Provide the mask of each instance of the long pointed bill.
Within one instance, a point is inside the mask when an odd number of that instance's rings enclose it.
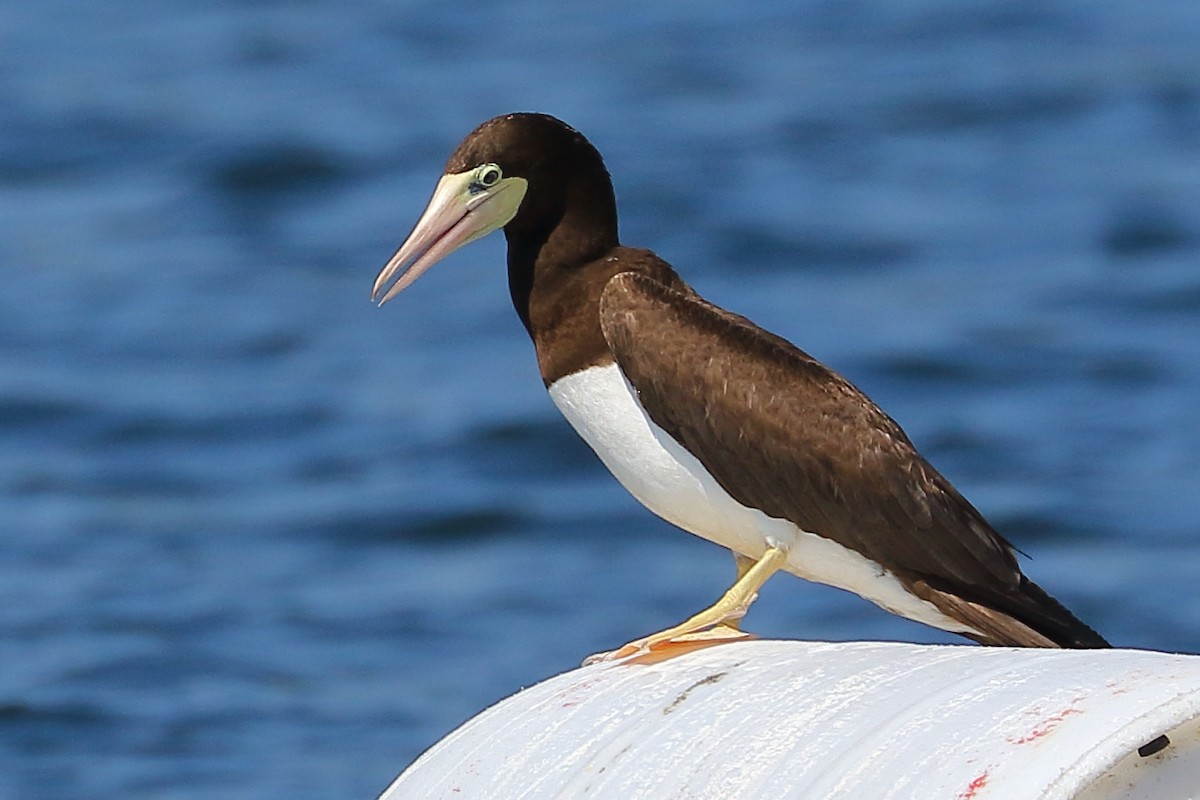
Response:
[[[453,251],[506,225],[516,214],[527,187],[527,181],[516,177],[504,179],[487,189],[476,183],[476,169],[460,173],[445,175],[439,180],[429,204],[406,240],[376,278],[371,297],[381,305],[397,295],[433,265]],[[394,279],[391,287],[381,294]]]

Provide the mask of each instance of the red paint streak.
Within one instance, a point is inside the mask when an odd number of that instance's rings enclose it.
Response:
[[[1059,712],[1046,718],[1036,725],[1027,735],[1019,737],[1005,737],[1010,744],[1020,745],[1030,743],[1050,734],[1057,729],[1068,716],[1084,713],[1073,705],[1084,698],[1080,697],[1072,701],[1071,705]]]
[[[956,800],[970,800],[976,796],[980,789],[984,788],[987,784],[989,779],[990,767],[989,767],[971,781],[963,792],[959,793]]]

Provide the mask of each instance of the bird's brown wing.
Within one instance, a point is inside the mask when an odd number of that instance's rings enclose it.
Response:
[[[1030,645],[1105,646],[1102,639],[1022,575],[1011,547],[955,489],[916,450],[900,427],[857,388],[793,345],[740,317],[639,274],[627,272],[614,276],[605,287],[600,304],[601,327],[619,365],[651,419],[691,453],[735,500],[843,545],[888,568],[912,591],[980,632],[980,642]],[[995,632],[963,615],[987,616],[993,610],[1008,619],[994,621]]]

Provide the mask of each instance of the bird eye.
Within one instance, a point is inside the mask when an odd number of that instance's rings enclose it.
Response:
[[[476,174],[476,182],[481,186],[487,188],[493,186],[501,180],[502,176],[502,172],[499,166],[493,163],[489,163],[479,167]]]

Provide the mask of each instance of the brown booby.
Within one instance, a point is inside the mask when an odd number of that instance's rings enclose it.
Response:
[[[451,155],[426,210],[374,283],[372,298],[386,303],[440,259],[465,244],[502,228],[506,235],[509,288],[516,311],[533,341],[541,375],[555,405],[625,488],[652,511],[673,524],[734,551],[738,580],[715,605],[676,627],[630,643],[605,658],[650,651],[694,635],[737,636],[738,623],[763,583],[778,570],[854,592],[891,612],[990,645],[1094,648],[1109,644],[1020,571],[1013,548],[955,488],[919,454],[899,425],[851,383],[781,337],[704,300],[652,251],[620,245],[614,187],[600,154],[582,134],[552,116],[520,112],[490,119],[471,132]]]

